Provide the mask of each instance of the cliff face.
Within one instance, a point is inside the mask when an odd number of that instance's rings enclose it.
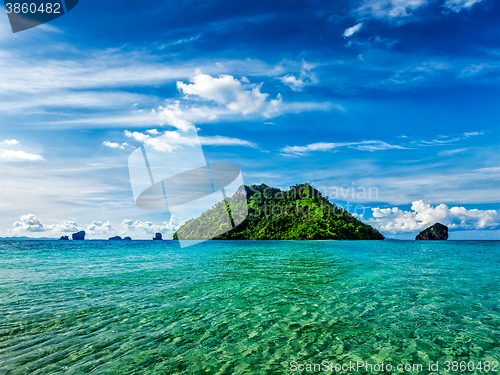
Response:
[[[285,191],[262,184],[260,185],[245,186],[247,201],[248,216],[240,225],[213,239],[221,240],[383,240],[384,236],[375,229],[357,219],[348,212],[331,203],[319,191],[308,184],[295,185]],[[174,239],[178,238],[177,233],[182,234],[181,238],[193,240],[207,238],[207,233],[223,232],[227,224],[222,219],[221,210],[226,210],[226,202],[219,202],[215,206],[198,217],[187,222],[174,235]],[[234,207],[245,203],[241,199],[230,206]],[[230,211],[231,218],[239,213]]]
[[[440,223],[435,223],[435,224],[429,227],[424,230],[418,235],[417,235],[415,239],[418,240],[447,240],[448,238],[448,227]]]

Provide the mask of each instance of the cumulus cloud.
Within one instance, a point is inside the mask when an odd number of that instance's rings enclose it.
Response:
[[[103,145],[107,147],[116,149],[120,148],[121,149],[125,149],[124,145],[117,143],[113,142],[105,141],[104,140]]]
[[[43,224],[36,216],[32,214],[27,214],[29,215],[22,215],[20,221],[18,221],[14,222],[13,227],[14,225],[15,230],[31,232],[42,232],[48,230]]]
[[[31,233],[40,232],[51,232],[55,233],[68,232],[75,232],[80,230],[78,226],[75,222],[71,221],[65,221],[60,223],[50,224],[44,224],[33,214],[22,215],[20,220],[13,223],[14,228],[14,232],[19,233],[27,232]]]
[[[449,207],[443,203],[435,207],[425,203],[421,200],[412,202],[411,211],[400,210],[398,207],[390,208],[372,208],[373,214],[373,218],[368,222],[380,230],[392,233],[410,232],[422,230],[435,223],[439,222],[447,226],[452,230],[493,229],[500,229],[500,216],[496,210],[482,210],[474,209],[468,210],[463,207]]]
[[[197,71],[195,76],[191,80],[192,84],[186,84],[182,82],[177,82],[177,88],[183,93],[187,95],[194,95],[207,100],[213,101],[225,107],[234,112],[245,115],[258,112],[269,113],[268,106],[277,105],[277,103],[272,101],[267,101],[269,94],[260,92],[262,84],[250,84],[245,82],[245,80],[239,80],[229,75],[222,75],[217,78],[211,76]],[[273,109],[272,113],[276,112]]]
[[[33,154],[20,150],[0,150],[0,158],[5,159],[7,159],[13,161],[45,161],[45,159],[40,155]]]
[[[109,221],[104,222],[100,221],[93,221],[91,224],[87,225],[87,230],[92,236],[92,234],[97,235],[107,235],[114,234],[115,230],[112,226]]]
[[[174,102],[176,103],[166,105],[166,107],[160,106],[159,111],[159,116],[161,121],[175,127],[180,130],[187,131],[194,128],[193,123],[205,119],[212,117],[213,120],[214,117],[200,109],[192,108],[181,109],[179,101]]]
[[[157,232],[163,233],[164,237],[171,237],[173,233],[179,229],[184,223],[174,216],[171,216],[168,222],[164,222],[160,225],[149,222],[145,222],[138,220],[134,221],[132,220],[126,219],[120,224],[123,229],[123,235],[128,235],[143,238],[148,238],[152,236]]]
[[[101,221],[95,220],[90,224],[80,227],[73,221],[64,221],[46,224],[33,214],[22,215],[19,221],[13,222],[13,230],[8,232],[9,235],[17,235],[15,236],[26,235],[36,237],[36,233],[44,233],[44,236],[49,236],[58,237],[63,234],[74,233],[82,230],[86,231],[88,237],[97,238],[107,238],[119,234],[122,236],[130,236],[135,239],[142,238],[150,238],[157,232],[163,233],[165,238],[170,237],[184,223],[174,216],[167,221],[160,224],[155,224],[151,222],[145,222],[138,220],[135,221],[126,219],[121,224],[119,228],[115,228],[109,221]]]
[[[3,143],[10,146],[18,145],[20,144],[19,141],[18,141],[14,139],[10,140],[5,140],[1,143]]]
[[[285,154],[305,155],[310,152],[317,151],[333,151],[337,149],[345,147],[358,150],[371,152],[380,150],[395,149],[405,149],[405,147],[397,145],[392,145],[382,141],[374,140],[370,140],[366,141],[357,142],[335,143],[327,143],[323,142],[310,144],[306,146],[287,146],[279,151]]]
[[[350,37],[360,30],[362,28],[363,24],[364,23],[359,23],[351,27],[346,29],[343,35],[344,37],[345,38]]]

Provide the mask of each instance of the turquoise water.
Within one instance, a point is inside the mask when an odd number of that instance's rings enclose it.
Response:
[[[0,374],[154,374],[265,374],[314,373],[296,371],[298,364],[345,364],[351,361],[366,361],[370,364],[423,364],[423,372],[416,368],[403,373],[429,373],[428,362],[439,362],[438,373],[446,373],[444,361],[500,361],[500,244],[496,242],[359,241],[323,242],[310,241],[288,242],[209,242],[182,249],[173,241],[155,242],[151,241],[113,242],[0,241]],[[451,373],[500,373],[476,369]],[[348,373],[367,373],[366,368]]]

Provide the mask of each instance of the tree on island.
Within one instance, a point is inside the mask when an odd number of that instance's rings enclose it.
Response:
[[[371,226],[362,222],[345,210],[332,203],[317,190],[308,184],[295,185],[285,191],[262,184],[258,185],[245,186],[243,191],[247,197],[248,216],[241,224],[231,230],[223,213],[228,208],[226,203],[231,202],[232,209],[229,213],[230,219],[245,212],[244,200],[229,198],[228,202],[219,202],[211,209],[205,212],[198,217],[187,222],[174,234],[174,240],[179,238],[193,240],[210,238],[209,233],[220,233],[228,230],[223,234],[212,239],[219,240],[383,240],[384,236]]]

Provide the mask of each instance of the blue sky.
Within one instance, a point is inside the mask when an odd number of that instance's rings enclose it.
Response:
[[[181,134],[189,127],[197,128],[207,161],[235,163],[240,167],[246,184],[261,183],[283,188],[306,181],[326,192],[338,205],[356,207],[364,220],[379,228],[386,237],[408,239],[437,220],[451,227],[450,239],[500,239],[500,110],[500,53],[499,2],[490,0],[386,0],[290,2],[193,2],[146,1],[140,2],[82,0],[70,13],[47,24],[12,35],[6,13],[0,14],[0,236],[56,237],[82,228],[93,238],[107,238],[115,234],[128,234],[135,238],[147,238],[158,229],[168,237],[180,222],[166,213],[144,211],[135,206],[128,174],[127,157],[144,142],[162,153],[174,132]],[[357,193],[373,188],[371,197]]]

